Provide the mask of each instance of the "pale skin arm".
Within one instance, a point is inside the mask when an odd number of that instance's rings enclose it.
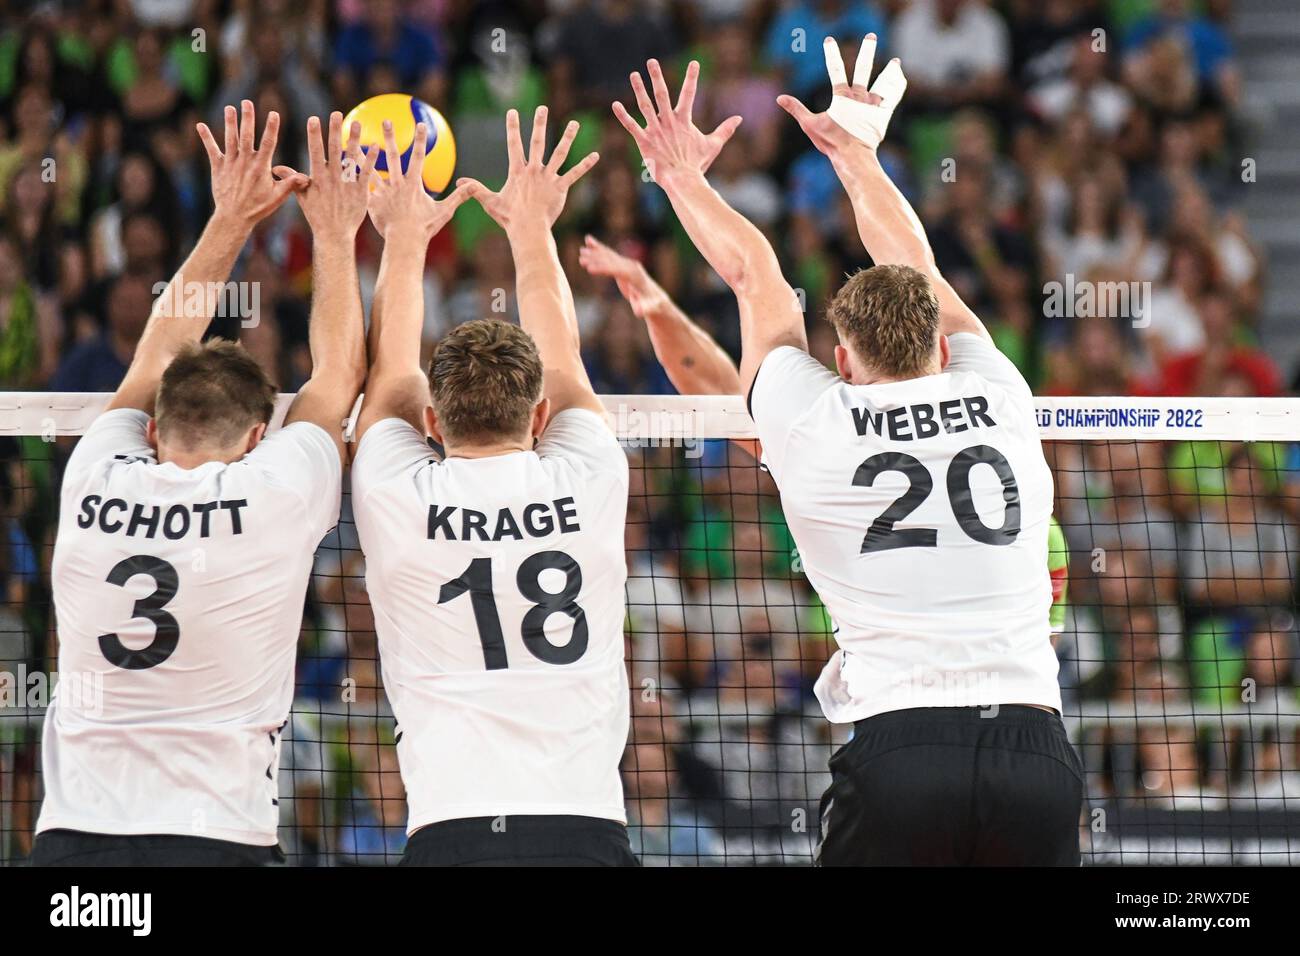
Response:
[[[852,203],[859,236],[875,264],[907,265],[929,277],[939,303],[941,335],[967,332],[990,338],[983,324],[940,273],[922,223],[910,204],[889,178],[880,163],[875,147],[855,137],[832,118],[829,111],[814,114],[794,96],[778,96],[778,104],[794,117],[815,147],[829,158]],[[858,57],[853,84],[848,83],[837,43],[828,37],[825,48],[834,96],[892,111],[894,105],[867,88],[876,36],[868,34]]]
[[[375,149],[363,160],[359,145],[360,123],[353,123],[346,152],[342,149],[342,114],[337,112],[330,115],[328,147],[323,143],[320,119],[312,116],[307,127],[311,181],[298,200],[313,233],[313,298],[309,337],[313,373],[292,402],[285,422],[309,421],[325,429],[335,442],[342,460],[347,458],[342,423],[354,404],[366,373],[366,342],[355,256],[355,233],[366,215],[369,182],[379,154]]]
[[[408,173],[403,173],[391,123],[384,123],[387,181],[373,175],[369,178],[373,186],[368,205],[369,216],[385,242],[372,306],[369,339],[369,367],[363,403],[356,431],[358,443],[372,424],[387,418],[400,418],[424,434],[426,409],[432,406],[428,381],[420,365],[421,334],[424,320],[423,272],[428,243],[450,220],[455,211],[470,195],[462,186],[439,202],[425,192],[419,173],[424,158],[427,133],[423,123],[418,125]]]
[[[672,385],[682,395],[742,395],[739,369],[729,355],[714,339],[687,316],[638,262],[620,254],[588,234],[579,255],[580,264],[591,274],[611,277],[635,314],[645,322],[656,357],[667,373]],[[755,458],[761,458],[761,444],[756,440],[735,440],[735,444]]]
[[[748,393],[762,360],[772,350],[785,345],[807,350],[803,315],[797,297],[781,273],[776,254],[760,230],[729,206],[706,182],[703,171],[739,124],[739,117],[730,118],[707,136],[695,126],[690,118],[700,66],[690,63],[677,104],[673,105],[660,65],[653,58],[647,65],[655,96],[653,103],[638,72],[631,75],[632,87],[646,124],[643,129],[620,102],[613,103],[614,114],[633,137],[653,177],[664,190],[692,242],[737,297],[740,312],[742,352],[740,375],[741,393]]]
[[[571,408],[583,408],[604,416],[604,410],[591,385],[581,358],[579,332],[572,290],[560,264],[551,228],[563,209],[569,189],[599,160],[596,153],[589,154],[564,173],[560,172],[580,125],[570,120],[548,162],[545,158],[547,108],[540,105],[535,113],[528,152],[524,152],[518,113],[511,109],[507,115],[507,143],[509,167],[506,183],[495,193],[476,180],[466,179],[459,181],[507,233],[516,269],[516,290],[521,327],[535,340],[543,366],[543,397],[549,401],[552,414]]]
[[[579,253],[579,262],[590,274],[612,278],[635,315],[644,321],[657,359],[664,368],[672,384],[680,394],[709,394],[742,395],[739,371],[729,355],[712,337],[687,316],[649,274],[641,263],[619,253],[588,234]]]
[[[108,404],[106,409],[133,408],[153,414],[158,384],[165,369],[184,346],[199,342],[209,325],[222,284],[226,283],[239,253],[256,224],[276,211],[294,190],[306,187],[308,177],[284,166],[271,167],[281,121],[277,113],[269,112],[259,149],[254,147],[255,117],[253,104],[245,99],[239,113],[232,105],[225,108],[224,151],[218,147],[210,129],[200,122],[196,128],[210,161],[214,212],[193,250],[158,298],[123,381]],[[205,298],[205,307],[198,316],[187,315],[186,303],[201,292]]]

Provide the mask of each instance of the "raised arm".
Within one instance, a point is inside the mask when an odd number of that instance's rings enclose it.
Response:
[[[665,370],[672,384],[680,394],[703,394],[742,395],[739,371],[730,356],[714,339],[679,308],[639,262],[621,254],[588,234],[579,253],[579,262],[590,274],[612,278],[635,315],[645,322],[656,357]]]
[[[498,193],[474,179],[460,181],[507,234],[515,264],[516,290],[521,327],[534,338],[544,367],[543,396],[549,399],[553,414],[568,408],[585,408],[603,415],[603,407],[595,395],[581,358],[579,333],[572,291],[562,269],[551,229],[563,209],[569,188],[599,160],[596,152],[588,155],[564,173],[560,173],[580,125],[570,120],[548,162],[544,160],[547,108],[539,105],[535,113],[529,149],[525,157],[517,110],[508,111],[506,136],[509,161],[507,180]]]
[[[371,425],[386,418],[400,418],[424,433],[424,409],[431,405],[428,379],[420,364],[421,333],[424,320],[423,269],[430,239],[439,232],[470,193],[460,186],[443,200],[435,200],[425,191],[420,174],[426,147],[427,129],[418,123],[408,171],[403,172],[391,122],[384,122],[387,180],[372,175],[368,209],[372,222],[385,240],[371,313],[368,343],[369,367],[357,430],[358,443]]]
[[[664,368],[673,386],[683,395],[743,395],[740,373],[733,359],[714,339],[687,316],[638,262],[620,254],[588,234],[579,255],[580,264],[591,274],[611,277],[635,314],[646,323],[656,358]],[[756,459],[761,458],[761,446],[757,440],[737,439],[733,443]]]
[[[216,305],[242,247],[256,224],[277,210],[293,190],[307,185],[307,177],[285,166],[272,167],[271,162],[277,144],[280,119],[277,113],[269,112],[259,148],[254,149],[255,115],[252,101],[242,101],[242,117],[232,105],[225,108],[224,152],[219,148],[207,124],[199,123],[196,128],[210,161],[214,212],[191,253],[158,297],[127,372],[107,408],[134,408],[153,414],[158,384],[163,372],[183,345],[200,341],[210,322]],[[197,311],[192,304],[201,293],[205,307]]]
[[[360,123],[353,123],[346,152],[342,148],[342,113],[336,112],[329,117],[328,153],[318,116],[309,119],[307,129],[311,181],[298,200],[313,233],[313,297],[309,333],[312,373],[293,401],[285,422],[309,421],[325,429],[335,441],[342,459],[347,459],[342,426],[357,397],[366,373],[366,345],[355,253],[355,233],[366,215],[369,181],[378,157],[378,149],[363,159],[359,145]]]
[[[834,96],[829,110],[814,115],[796,97],[785,95],[778,97],[778,104],[793,116],[816,147],[829,158],[852,203],[859,234],[874,263],[907,265],[929,276],[939,302],[941,333],[969,332],[989,338],[986,328],[939,272],[922,223],[910,204],[889,178],[878,160],[877,148],[907,84],[898,59],[891,60],[868,90],[877,37],[868,33],[858,51],[853,84],[849,84],[837,40],[828,36],[823,45]]]
[[[615,115],[633,137],[652,176],[664,190],[692,242],[737,297],[740,312],[742,352],[740,374],[742,391],[748,392],[763,358],[774,348],[787,345],[807,349],[802,309],[792,288],[782,276],[776,254],[760,230],[733,209],[708,184],[703,173],[740,123],[740,117],[730,117],[708,136],[696,127],[690,117],[700,68],[695,61],[689,65],[678,101],[674,107],[658,61],[651,59],[647,65],[657,103],[652,101],[638,72],[631,75],[632,88],[647,126],[642,128],[619,101],[612,104]]]

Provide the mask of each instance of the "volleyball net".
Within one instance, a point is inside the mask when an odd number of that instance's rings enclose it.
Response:
[[[1295,618],[1300,516],[1300,399],[1043,398],[1038,401],[1039,424],[1056,485],[1052,570],[1060,596],[1053,612],[1067,729],[1087,771],[1080,837],[1084,860],[1093,864],[1283,864],[1300,862],[1300,645]],[[632,844],[644,863],[676,865],[806,865],[812,861],[828,759],[852,729],[825,721],[812,694],[813,681],[834,648],[833,625],[805,577],[772,481],[752,457],[753,426],[739,397],[606,396],[606,408],[630,459],[631,481],[626,540],[628,571],[626,628],[632,727],[622,766]],[[340,525],[320,544],[303,614],[294,705],[283,735],[279,776],[282,845],[292,864],[395,864],[404,846],[405,802],[393,743],[394,721],[382,683],[361,554],[346,492]],[[40,732],[55,674],[57,647],[49,580],[61,469],[77,438],[108,401],[105,395],[0,392],[0,865],[25,859],[41,801]]]

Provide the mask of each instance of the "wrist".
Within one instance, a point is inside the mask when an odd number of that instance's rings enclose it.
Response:
[[[668,166],[670,167],[653,171],[654,181],[667,191],[690,182],[707,182],[705,175],[699,168],[684,166]]]
[[[646,314],[662,312],[664,306],[671,301],[661,286],[652,278],[644,267],[638,263],[637,275],[634,281],[636,290],[641,299],[645,304]]]
[[[351,232],[337,229],[328,229],[319,231],[313,231],[312,238],[313,248],[328,252],[344,251],[351,255],[355,248],[355,231]]]
[[[207,228],[219,233],[231,236],[246,237],[251,233],[256,222],[245,214],[218,205],[209,220]]]
[[[647,292],[640,301],[639,317],[649,325],[658,325],[669,322],[673,319],[672,301],[660,289],[656,288]]]
[[[511,222],[505,229],[507,238],[511,245],[535,242],[548,242],[553,238],[551,224],[540,218],[534,217],[522,217],[519,221]]]
[[[391,249],[395,252],[410,253],[418,254],[423,259],[435,231],[421,228],[414,229],[391,226],[383,234],[385,251]]]
[[[855,138],[851,143],[837,148],[828,157],[840,178],[860,176],[863,171],[879,165],[879,161],[876,149]]]

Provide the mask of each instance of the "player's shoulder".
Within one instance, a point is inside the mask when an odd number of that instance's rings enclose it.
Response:
[[[63,470],[61,493],[65,497],[126,480],[130,482],[142,480],[146,470],[156,464],[156,452],[148,438],[149,415],[140,409],[118,408],[99,414],[78,440]]]
[[[308,491],[324,483],[335,484],[341,482],[342,464],[335,442],[324,429],[312,422],[298,421],[285,426],[267,435],[247,454],[229,466],[231,474],[274,485],[281,485]]]
[[[950,357],[946,370],[950,372],[963,372],[972,374],[999,388],[1005,389],[1020,397],[1033,396],[1030,387],[1022,372],[989,338],[970,332],[961,332],[947,336]]]
[[[582,408],[569,408],[555,414],[547,424],[535,448],[538,459],[548,468],[574,468],[595,474],[607,474],[627,480],[628,465],[626,452],[603,415],[593,410]]]
[[[425,435],[404,419],[397,417],[390,417],[375,422],[368,427],[357,443],[352,459],[354,466],[385,462],[395,457],[405,460],[413,457],[421,461],[439,457]]]
[[[588,408],[575,407],[564,409],[553,414],[545,425],[540,440],[558,442],[570,439],[580,440],[607,449],[612,445],[617,446],[613,433],[604,414]]]
[[[844,384],[841,378],[803,348],[786,345],[772,349],[761,360],[747,398],[748,410],[757,423],[761,417],[778,414],[787,421],[792,417],[791,412],[806,411],[815,399],[838,384]]]
[[[263,460],[270,467],[283,464],[283,458],[276,453],[301,453],[339,461],[337,447],[327,431],[315,423],[303,420],[288,424],[268,434],[241,461],[256,463]]]
[[[794,346],[780,346],[773,349],[762,358],[746,399],[747,409],[757,428],[765,449],[770,449],[776,444],[784,444],[800,424],[810,418],[836,388],[846,384],[841,377],[802,348]]]
[[[380,420],[370,425],[358,442],[352,460],[350,475],[353,506],[357,508],[376,492],[383,488],[392,486],[397,479],[405,478],[422,469],[439,466],[442,457],[432,448],[424,434],[403,419],[394,417]]]
[[[293,535],[300,531],[314,542],[337,522],[342,499],[342,464],[335,442],[322,427],[309,422],[299,420],[266,435],[255,447],[240,459],[220,466],[218,478],[223,494],[246,499],[265,520]],[[195,480],[204,480],[200,474]]]
[[[819,441],[818,434],[822,429],[818,422],[835,392],[847,386],[843,379],[802,348],[795,346],[780,346],[763,355],[746,399],[747,407],[762,445],[764,465],[779,482],[787,470],[787,463],[796,462],[800,456],[796,450],[808,441]]]
[[[76,443],[67,466],[71,470],[102,462],[119,462],[127,460],[153,460],[156,452],[148,440],[149,413],[133,408],[115,408],[104,412],[97,416]]]

